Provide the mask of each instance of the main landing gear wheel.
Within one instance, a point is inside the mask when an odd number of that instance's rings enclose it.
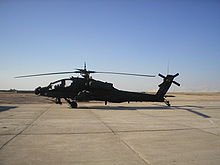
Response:
[[[70,99],[65,98],[65,99],[69,104],[71,108],[77,108],[77,103],[75,101],[71,101]]]
[[[60,98],[56,98],[55,102],[56,104],[60,104],[61,106],[62,103]]]
[[[73,101],[73,102],[70,103],[71,108],[77,108],[77,103]]]

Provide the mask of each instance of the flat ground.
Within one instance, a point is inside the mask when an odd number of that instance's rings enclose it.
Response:
[[[133,103],[113,104],[111,103],[106,106],[102,103],[98,102],[88,103],[79,103],[79,108],[73,110],[68,108],[67,104],[60,105],[52,104],[47,99],[29,94],[0,93],[0,165],[9,165],[18,164],[22,165],[59,164],[65,165],[69,164],[108,165],[136,165],[170,165],[174,164],[195,165],[220,165],[220,94],[173,94],[177,96],[169,98],[173,107],[168,107],[161,103]]]

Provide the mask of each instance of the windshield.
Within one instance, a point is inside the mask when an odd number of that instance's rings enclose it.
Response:
[[[49,89],[54,89],[68,87],[73,83],[73,81],[69,79],[64,79],[50,83],[49,87],[51,88]]]

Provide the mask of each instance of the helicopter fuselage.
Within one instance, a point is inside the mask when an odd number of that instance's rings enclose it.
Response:
[[[77,107],[76,101],[89,101],[93,100],[98,101],[104,101],[106,105],[108,101],[116,103],[138,101],[143,102],[141,101],[156,102],[165,102],[170,107],[169,101],[165,101],[165,95],[173,82],[176,85],[180,86],[180,84],[172,80],[180,74],[164,76],[160,74],[158,75],[163,78],[163,82],[159,86],[159,90],[154,94],[150,94],[134,92],[125,91],[114,88],[113,84],[92,79],[89,75],[95,73],[110,74],[125,75],[134,76],[151,77],[155,77],[155,75],[151,75],[131,73],[114,72],[98,71],[92,71],[86,69],[86,63],[84,63],[84,69],[76,69],[76,71],[61,72],[57,72],[37,74],[27,75],[14,77],[19,78],[41,76],[62,74],[79,73],[83,78],[76,77],[72,77],[68,79],[62,79],[51,83],[45,87],[39,87],[35,89],[35,94],[37,95],[55,98],[57,104],[62,104],[61,99],[65,99],[70,105],[73,109]]]
[[[164,97],[160,97],[158,94],[151,94],[135,92],[125,91],[117,89],[113,87],[113,84],[96,80],[89,78],[89,79],[74,77],[69,78],[71,79],[62,79],[51,83],[46,87],[39,87],[35,89],[35,94],[42,96],[50,97],[55,98],[59,100],[58,103],[61,103],[60,99],[64,98],[64,99],[68,101],[68,103],[79,101],[90,101],[94,100],[99,101],[105,101],[105,105],[108,102],[118,103],[125,102],[130,102],[134,101],[135,102],[140,101],[140,102],[144,101],[155,102],[163,102],[165,101]],[[174,77],[170,77],[172,81],[164,81],[161,85],[165,83],[166,84],[167,91],[171,84]]]

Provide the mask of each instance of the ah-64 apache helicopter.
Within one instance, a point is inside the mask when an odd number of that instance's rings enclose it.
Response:
[[[17,78],[29,77],[62,74],[79,73],[83,78],[75,77],[71,77],[67,79],[61,79],[54,82],[51,82],[48,86],[44,87],[39,87],[35,89],[35,94],[37,95],[55,98],[55,102],[58,104],[62,104],[61,100],[62,98],[66,100],[72,108],[77,108],[77,101],[90,101],[94,100],[99,101],[104,101],[105,105],[109,102],[117,103],[126,102],[144,102],[142,101],[149,102],[163,102],[170,107],[170,103],[165,99],[165,95],[169,89],[172,83],[177,84],[175,85],[180,86],[180,84],[172,80],[180,74],[162,76],[164,75],[158,74],[158,75],[163,78],[163,82],[159,86],[159,90],[154,94],[140,93],[136,92],[124,91],[114,88],[112,83],[103,82],[98,80],[93,79],[90,76],[91,73],[116,74],[121,75],[142,76],[147,77],[156,77],[153,75],[137,74],[129,73],[107,72],[103,72],[91,71],[86,69],[86,64],[84,64],[84,69],[76,69],[76,71],[64,72],[47,73],[22,76],[14,77]]]

